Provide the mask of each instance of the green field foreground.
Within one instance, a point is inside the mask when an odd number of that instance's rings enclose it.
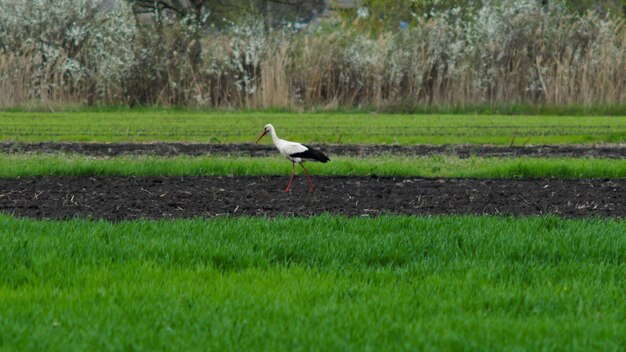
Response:
[[[55,221],[26,220],[0,215],[0,349],[42,351],[93,350],[322,350],[514,350],[623,351],[626,344],[626,241],[624,220],[566,220],[555,217],[508,218],[504,217],[417,217],[387,216],[373,219],[326,216],[307,218],[227,218],[167,221],[93,222],[85,220]]]
[[[0,140],[28,142],[47,141],[127,142],[172,141],[224,143],[254,142],[265,124],[272,122],[281,138],[310,143],[340,143],[363,144],[381,143],[418,144],[457,144],[461,143],[505,145],[592,143],[626,143],[626,116],[586,116],[462,115],[444,115],[345,113],[300,113],[240,112],[215,112],[160,110],[149,110],[87,111],[50,113],[34,112],[0,112]]]
[[[458,177],[483,178],[626,178],[626,160],[616,159],[552,158],[474,158],[462,159],[450,156],[410,157],[378,156],[365,158],[338,157],[325,164],[307,163],[309,169],[314,175],[381,176]],[[201,156],[197,157],[184,156],[170,157],[144,156],[125,156],[98,158],[73,154],[0,154],[0,177],[51,176],[157,176],[161,175],[176,176],[233,175],[249,176],[262,175],[289,175],[291,171],[291,163],[283,157],[254,158],[250,157]],[[298,166],[297,172],[302,173],[302,169]]]

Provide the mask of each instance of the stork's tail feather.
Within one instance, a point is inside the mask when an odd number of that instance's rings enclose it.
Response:
[[[323,163],[325,163],[331,160],[324,154],[320,152],[317,152],[320,154],[320,158],[318,160]]]

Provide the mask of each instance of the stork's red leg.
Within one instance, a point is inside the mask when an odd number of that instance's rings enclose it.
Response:
[[[292,162],[292,174],[287,186],[284,191],[285,192],[289,192],[291,187],[291,185],[295,175],[295,162]]]
[[[313,193],[314,191],[314,185],[308,173],[308,171],[301,162],[300,164],[303,169],[310,187],[310,192]]]

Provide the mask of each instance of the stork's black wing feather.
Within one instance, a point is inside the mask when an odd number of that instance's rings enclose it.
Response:
[[[314,149],[308,145],[304,145],[307,149],[307,150],[302,152],[296,153],[289,155],[292,157],[297,157],[305,159],[314,160],[316,160],[323,163],[330,161],[330,159],[323,153],[319,151]]]

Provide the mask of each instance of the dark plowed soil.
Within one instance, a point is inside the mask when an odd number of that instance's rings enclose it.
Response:
[[[519,156],[538,157],[577,157],[600,158],[626,158],[626,146],[622,145],[583,146],[514,146],[510,147],[498,146],[448,145],[441,146],[421,145],[408,146],[388,145],[317,145],[316,147],[330,155],[363,156],[386,154],[411,156],[416,155],[430,155],[443,154],[456,155],[462,158],[473,156],[492,157],[515,157]],[[34,152],[52,153],[56,152],[77,153],[94,156],[113,156],[125,154],[146,154],[167,156],[184,155],[237,155],[258,157],[271,155],[275,155],[276,151],[272,145],[246,144],[200,144],[166,143],[133,144],[123,143],[118,144],[86,143],[10,143],[0,143],[0,152],[7,153]]]
[[[305,216],[327,212],[356,216],[373,216],[385,213],[396,214],[507,214],[524,215],[559,214],[568,217],[626,217],[626,180],[490,180],[468,179],[433,179],[390,177],[314,177],[318,188],[314,194],[307,193],[306,178],[296,177],[293,192],[288,194],[281,192],[287,181],[286,177],[35,177],[16,179],[0,179],[0,211],[35,218],[66,218],[76,216],[116,220],[142,218],[212,217],[222,215],[240,215],[263,216],[292,215]]]

